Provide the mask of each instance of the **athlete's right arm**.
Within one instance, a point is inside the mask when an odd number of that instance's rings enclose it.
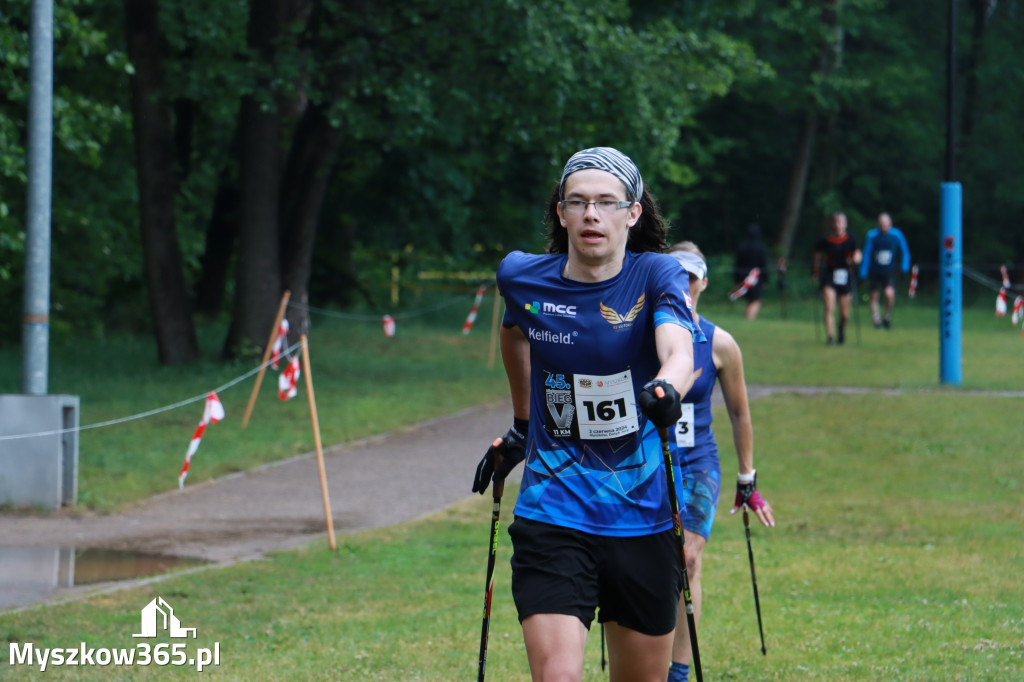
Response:
[[[863,258],[860,265],[860,278],[865,279],[868,274],[869,265],[872,259],[872,253],[874,245],[875,232],[872,229],[867,236],[863,253]]]
[[[502,326],[498,335],[503,363],[508,378],[515,419],[529,420],[530,414],[530,374],[531,370],[529,341],[522,332],[518,326],[507,328]]]

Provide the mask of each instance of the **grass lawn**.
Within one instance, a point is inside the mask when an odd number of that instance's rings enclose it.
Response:
[[[1021,491],[1024,480],[1017,435],[1006,423],[1021,409],[1022,399],[984,396],[861,395],[776,395],[754,401],[761,489],[776,508],[777,528],[753,530],[753,542],[768,654],[760,653],[742,521],[729,515],[730,491],[723,494],[718,521],[705,558],[705,609],[699,635],[706,680],[1012,680],[1024,669],[1024,613]],[[476,671],[490,501],[474,497],[421,521],[339,537],[339,551],[334,555],[321,543],[225,569],[208,570],[82,601],[0,616],[0,632],[7,641],[46,647],[130,647],[139,624],[139,609],[159,594],[172,605],[185,626],[199,628],[188,650],[220,644],[221,664],[202,673],[218,680],[470,680]],[[489,680],[526,680],[529,674],[508,589],[510,545],[505,531],[515,490],[508,490],[500,539],[489,662]],[[192,675],[181,667],[51,667],[46,675],[55,679],[134,679],[151,675]],[[588,641],[586,680],[600,680],[597,631]],[[40,673],[7,666],[6,649],[0,656],[6,679],[33,679]],[[726,416],[717,413],[720,440],[729,438]],[[724,479],[735,476],[735,460],[723,458]]]
[[[724,489],[717,525],[705,558],[705,600],[699,638],[706,680],[1013,680],[1024,670],[1024,594],[1021,590],[1024,468],[1016,424],[1024,399],[939,389],[936,310],[903,305],[892,331],[875,331],[861,310],[861,341],[830,349],[814,337],[812,308],[791,305],[785,320],[773,309],[754,322],[742,320],[739,307],[721,303],[701,310],[734,333],[744,350],[748,382],[757,384],[844,385],[913,389],[902,393],[774,395],[752,402],[760,489],[776,508],[777,528],[752,530],[768,655],[761,656],[741,519],[729,516],[731,485]],[[490,501],[475,497],[420,521],[339,537],[339,551],[332,554],[320,542],[244,564],[175,576],[148,586],[0,616],[0,635],[19,646],[133,648],[141,608],[158,594],[170,603],[184,626],[199,629],[187,651],[220,643],[221,663],[202,674],[229,680],[453,680],[475,677]],[[487,371],[487,303],[471,336],[458,333],[465,312],[449,313],[444,324],[399,323],[399,336],[384,340],[377,324],[318,320],[309,339],[324,442],[351,440],[482,402],[503,400],[506,391],[500,365]],[[185,370],[156,368],[149,343],[122,341],[54,352],[50,390],[83,396],[83,424],[124,416],[198,395],[249,370],[210,362]],[[198,403],[154,418],[82,433],[82,503],[104,509],[174,486],[185,447],[202,409]],[[311,449],[312,439],[303,397],[281,405],[265,385],[250,429],[237,429],[251,384],[245,383],[222,394],[230,419],[209,428],[188,480],[198,480]],[[988,311],[966,311],[964,335],[964,389],[1021,390],[1019,368],[1024,342],[1005,320],[992,320]],[[497,572],[488,679],[528,680],[525,655],[509,592],[507,533],[515,490],[506,492]],[[195,674],[190,668],[138,666],[49,667],[45,675],[55,679],[122,679]],[[39,667],[9,666],[10,647],[0,649],[0,678],[36,679]],[[597,631],[588,641],[585,680],[601,680]],[[719,443],[731,443],[727,417],[716,412]],[[735,477],[735,459],[724,446],[723,480]],[[17,357],[0,353],[0,367],[17,367]]]
[[[100,511],[116,511],[122,504],[173,489],[193,430],[202,414],[202,396],[253,370],[253,364],[215,362],[224,329],[214,324],[200,329],[204,360],[187,368],[158,366],[151,338],[126,337],[53,345],[48,392],[81,396],[81,426],[116,420],[198,398],[196,402],[145,418],[80,432],[79,506]],[[508,394],[500,359],[489,369],[492,296],[487,294],[471,335],[459,333],[472,299],[468,293],[464,306],[455,305],[425,316],[399,320],[397,336],[384,338],[379,321],[347,320],[315,314],[309,340],[313,380],[323,443],[349,442],[477,405],[505,400]],[[903,300],[891,331],[872,329],[866,305],[860,309],[860,343],[852,328],[846,346],[828,348],[814,330],[820,311],[808,301],[788,304],[784,320],[777,305],[767,306],[757,321],[742,318],[742,305],[708,299],[700,311],[732,332],[743,349],[748,384],[765,384],[937,389],[939,384],[938,310]],[[304,386],[300,379],[299,396],[285,403],[277,400],[277,372],[267,371],[249,426],[243,431],[240,424],[255,378],[244,380],[220,392],[227,419],[208,428],[189,473],[189,485],[313,450],[314,444]],[[964,319],[963,372],[965,389],[1021,390],[1020,373],[1013,371],[1024,357],[1024,342],[1005,318],[994,318],[988,310],[966,310]],[[0,350],[0,393],[18,393],[21,355],[12,349]]]
[[[216,361],[224,329],[216,325],[200,330],[204,359],[190,367],[159,367],[151,338],[124,337],[54,347],[50,368],[50,393],[80,395],[82,426],[121,419],[197,397],[199,401],[149,417],[80,432],[79,505],[93,509],[113,512],[122,504],[175,488],[188,443],[202,414],[204,394],[250,372],[257,363],[223,363]],[[474,405],[498,401],[507,396],[500,359],[488,371],[491,299],[489,296],[470,335],[461,334],[462,324],[472,302],[471,293],[463,306],[452,306],[425,319],[398,320],[396,337],[384,338],[379,321],[348,320],[322,316],[314,318],[309,336],[309,354],[321,434],[325,445],[352,441],[401,428]],[[218,393],[227,413],[224,421],[209,426],[189,471],[187,484],[194,484],[315,449],[304,379],[300,377],[297,397],[284,403],[277,398],[278,371],[267,369],[248,427],[242,431],[241,423],[255,380],[254,376]],[[0,393],[17,393],[20,357],[11,350],[0,352]]]

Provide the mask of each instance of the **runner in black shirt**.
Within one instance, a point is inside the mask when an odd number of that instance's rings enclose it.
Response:
[[[835,213],[832,217],[832,227],[831,234],[822,238],[816,243],[814,251],[813,276],[818,276],[823,298],[826,335],[828,345],[843,344],[845,339],[845,326],[849,316],[852,299],[852,278],[856,276],[854,266],[861,264],[862,255],[854,236],[847,232],[847,219],[844,213]],[[840,316],[837,337],[835,334],[834,311],[837,298],[839,302]]]

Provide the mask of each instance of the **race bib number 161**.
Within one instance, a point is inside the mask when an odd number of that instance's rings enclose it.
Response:
[[[592,375],[548,373],[545,383],[545,399],[548,412],[545,419],[547,429],[552,436],[599,440],[618,438],[638,431],[639,426],[631,376],[631,372],[627,370],[618,374],[603,376]]]

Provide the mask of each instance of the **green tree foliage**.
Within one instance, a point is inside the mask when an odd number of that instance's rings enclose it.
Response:
[[[926,268],[938,260],[939,184],[944,180],[947,13],[945,7],[922,1],[842,0],[838,4],[838,22],[843,31],[841,64],[823,77],[812,78],[813,41],[820,38],[813,25],[821,4],[790,0],[772,4],[740,2],[722,30],[753,45],[757,55],[771,65],[778,77],[740,83],[726,98],[712,103],[698,118],[703,131],[721,147],[713,171],[701,177],[695,198],[686,208],[685,221],[696,229],[695,239],[713,251],[730,251],[748,222],[760,222],[770,240],[776,237],[791,163],[803,115],[810,110],[835,118],[831,128],[820,128],[792,258],[797,264],[808,260],[812,243],[821,232],[825,213],[841,209],[848,214],[852,231],[862,238],[880,211],[889,211],[908,237],[913,255]],[[990,17],[977,66],[978,82],[974,130],[969,140],[958,140],[958,179],[964,186],[964,260],[988,266],[1019,261],[1023,252],[1021,231],[1012,227],[1021,217],[1020,195],[1009,188],[1021,174],[1012,158],[1022,150],[1019,127],[1009,121],[1021,118],[1022,78],[1019,66],[1019,45],[1024,9],[1019,2],[998,2]],[[966,106],[964,81],[973,19],[965,3],[959,3],[957,113]]]
[[[105,322],[96,312],[131,295],[131,283],[138,280],[141,264],[130,230],[133,207],[132,151],[127,130],[127,94],[118,88],[129,68],[124,53],[110,37],[92,1],[54,2],[53,189],[52,228],[52,326],[57,335],[74,329],[100,329]],[[11,0],[0,7],[0,127],[0,298],[17,306],[22,299],[24,266],[27,126],[29,87],[29,0]],[[20,337],[20,316],[10,315],[0,319],[0,340]]]
[[[334,193],[354,199],[342,219],[373,228],[374,242],[393,248],[412,243],[467,256],[476,243],[538,247],[539,215],[545,197],[568,155],[585,146],[614,145],[632,155],[655,187],[666,193],[693,183],[700,160],[679,154],[683,130],[695,127],[695,114],[712,98],[727,93],[737,78],[756,72],[758,65],[750,47],[719,32],[684,31],[664,16],[638,26],[631,24],[628,3],[605,0],[585,3],[562,0],[463,2],[425,1],[410,3],[373,2],[373,14],[339,20],[333,60],[360,65],[359,76],[332,108],[347,136],[344,167],[355,167],[351,155],[374,159],[352,173],[340,172]]]
[[[229,314],[238,249],[239,123],[245,97],[280,120],[266,149],[280,151],[278,238],[260,247],[267,262],[280,262],[281,286],[309,288],[312,303],[345,302],[371,268],[385,270],[407,246],[441,255],[454,265],[492,266],[508,248],[542,249],[540,219],[545,198],[569,154],[588,145],[617,145],[637,161],[675,228],[673,238],[693,238],[709,253],[731,252],[748,222],[760,222],[771,240],[780,224],[797,143],[810,113],[818,120],[793,252],[796,262],[807,255],[826,211],[846,210],[854,232],[862,236],[880,210],[891,212],[923,265],[934,259],[944,144],[945,14],[925,0],[837,0],[833,3],[678,0],[313,0],[285,3],[291,13],[274,28],[273,59],[254,60],[246,36],[252,1],[160,2],[161,50],[173,131],[178,193],[175,205],[186,283],[203,294],[205,312]],[[153,326],[144,291],[140,245],[123,10],[119,0],[72,0],[56,4],[53,299],[54,329],[102,331],[106,325]],[[1018,48],[1024,14],[1020,0],[976,0],[960,13],[960,73],[972,72],[970,135],[959,141],[958,166],[965,197],[965,259],[1012,264],[1024,248],[1019,163],[1024,144],[1017,122],[1024,116],[1024,87]],[[0,10],[0,275],[3,300],[20,301],[23,256],[29,0],[8,0]],[[0,321],[0,343],[19,338],[16,315]],[[826,50],[830,68],[815,68]],[[985,18],[984,32],[974,31],[978,15]],[[834,23],[822,10],[835,7]]]

